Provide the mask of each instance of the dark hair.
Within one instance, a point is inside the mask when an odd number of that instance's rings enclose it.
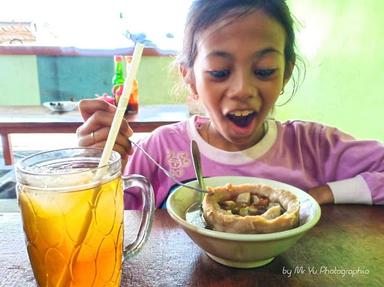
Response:
[[[184,35],[183,46],[178,58],[178,63],[192,68],[197,54],[197,38],[201,32],[213,24],[228,16],[236,18],[253,12],[260,9],[264,11],[268,15],[276,20],[284,28],[286,35],[286,39],[284,53],[286,63],[294,64],[296,60],[295,45],[295,35],[293,27],[294,22],[285,0],[195,0],[192,4],[186,19]]]
[[[286,40],[284,50],[284,54],[286,63],[295,63],[296,59],[295,46],[295,34],[293,28],[293,19],[285,0],[195,0],[191,5],[185,24],[183,45],[178,57],[177,62],[188,67],[192,67],[195,61],[197,53],[197,38],[200,32],[204,31],[208,27],[226,17],[240,17],[255,11],[261,9],[268,15],[276,20],[284,28],[286,35]]]
[[[285,0],[195,0],[190,7],[185,26],[183,47],[180,56],[180,62],[192,68],[197,53],[196,38],[200,32],[227,16],[240,17],[255,11],[261,9],[268,15],[273,18],[282,25],[286,33],[285,54],[285,61],[294,63],[296,56],[294,49],[295,43],[295,34],[293,30],[293,20],[290,12]]]

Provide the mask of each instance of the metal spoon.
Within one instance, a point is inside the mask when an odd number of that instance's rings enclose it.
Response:
[[[200,152],[196,141],[192,139],[191,144],[191,150],[193,161],[194,168],[196,177],[198,181],[200,189],[205,190],[206,190],[206,187],[205,182],[202,175],[201,158]],[[202,202],[203,195],[202,193],[201,196],[201,200]]]
[[[204,194],[200,193],[199,199],[190,206],[186,211],[186,221],[191,223],[202,228],[206,228],[207,224],[204,218],[203,213],[203,209],[202,205]],[[199,184],[200,189],[206,190],[206,187],[204,179],[202,175],[201,157],[199,149],[196,141],[192,140],[191,143],[191,151],[195,173],[197,179]]]
[[[164,172],[164,174],[174,181],[177,184],[184,187],[197,191],[203,194],[204,193],[208,193],[208,192],[205,188],[205,186],[202,186],[200,183],[200,188],[199,188],[185,184],[176,179],[168,170],[163,167],[149,154],[139,145],[135,142],[131,140],[130,141],[130,142],[144,153],[146,157],[152,161],[160,170]]]

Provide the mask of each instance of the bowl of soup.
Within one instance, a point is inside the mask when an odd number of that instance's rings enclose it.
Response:
[[[247,234],[228,232],[213,230],[207,223],[204,218],[201,203],[201,193],[185,187],[178,187],[171,193],[167,200],[166,208],[171,218],[177,222],[191,239],[212,259],[217,262],[224,265],[237,268],[253,268],[262,266],[268,264],[275,258],[289,249],[307,232],[316,225],[320,218],[321,214],[321,209],[315,199],[305,192],[293,186],[277,181],[253,177],[230,176],[214,177],[204,179],[208,187],[220,187],[229,184],[233,185],[248,184],[260,184],[268,186],[274,189],[282,189],[296,196],[300,204],[298,224],[291,229],[275,232],[267,233]],[[190,181],[189,185],[198,187],[198,181]]]

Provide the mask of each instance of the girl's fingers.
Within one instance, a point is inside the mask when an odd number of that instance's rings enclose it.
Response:
[[[76,132],[78,136],[82,136],[88,134],[89,134],[93,131],[100,129],[104,127],[109,127],[111,126],[114,114],[112,113],[107,112],[103,111],[97,111],[91,115],[77,130]]]
[[[84,122],[77,130],[76,133],[78,137],[78,145],[80,146],[104,148],[106,142],[108,137],[115,113],[116,107],[102,100],[94,99],[90,100],[84,100],[80,101],[79,106]],[[133,133],[127,121],[123,119],[115,142],[114,149],[120,153],[123,159],[126,159],[132,152],[131,142],[128,139]]]
[[[77,133],[81,135],[89,133],[91,131],[93,131],[103,127],[111,127],[114,116],[114,113],[107,112],[101,111],[97,111],[89,118],[78,128]],[[121,123],[119,132],[124,134],[128,137],[132,135],[133,132],[127,121],[124,118]]]
[[[113,148],[113,150],[119,153],[123,161],[127,159],[129,155],[126,151],[125,147],[118,144],[115,144]],[[90,146],[91,147],[95,148],[99,148],[103,149],[105,145],[106,142],[99,142],[95,144]]]
[[[104,129],[99,129],[91,132],[89,133],[83,134],[77,133],[78,139],[78,145],[80,146],[84,146],[88,147],[92,146],[101,142],[105,142],[106,140],[106,135],[108,134],[109,128],[102,128]]]
[[[76,133],[78,138],[83,137],[89,135],[93,132],[97,132],[99,134],[98,138],[102,140],[107,138],[113,119],[114,114],[112,114],[100,111],[95,113],[89,118],[77,129]],[[132,130],[124,118],[120,127],[119,133],[123,135],[127,138],[133,134]]]
[[[78,145],[81,146],[93,146],[97,144],[100,147],[105,147],[98,144],[105,144],[107,140],[110,131],[110,127],[105,127],[103,128],[99,129],[87,134],[81,135],[79,132],[78,137]],[[117,136],[116,141],[115,139],[115,144],[122,147],[124,149],[125,153],[130,154],[132,153],[132,147],[127,135],[120,132]],[[129,137],[131,134],[133,133],[129,133]]]
[[[103,111],[111,113],[114,113],[116,107],[100,99],[84,99],[79,102],[79,109],[82,117],[84,121],[85,121],[92,116],[95,112],[99,111]]]

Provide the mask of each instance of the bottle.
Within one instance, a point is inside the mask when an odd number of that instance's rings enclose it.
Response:
[[[127,114],[137,114],[139,109],[138,90],[138,82],[135,78],[133,81],[132,91],[129,100],[128,105],[126,111]],[[126,64],[126,71],[130,70],[129,69],[129,66],[131,61],[131,57],[130,56],[126,56],[125,58]]]
[[[116,55],[114,57],[114,75],[112,81],[112,93],[114,97],[116,105],[117,105],[122,94],[124,82],[124,59],[122,56]]]
[[[129,69],[129,64],[131,60],[131,57],[124,57],[120,55],[116,55],[114,58],[114,64],[115,68],[114,75],[112,81],[112,93],[115,99],[116,105],[117,105],[119,100],[122,95],[125,78],[125,71]],[[139,104],[138,101],[138,83],[135,78],[133,82],[132,90],[125,113],[126,114],[134,114],[138,113]]]

